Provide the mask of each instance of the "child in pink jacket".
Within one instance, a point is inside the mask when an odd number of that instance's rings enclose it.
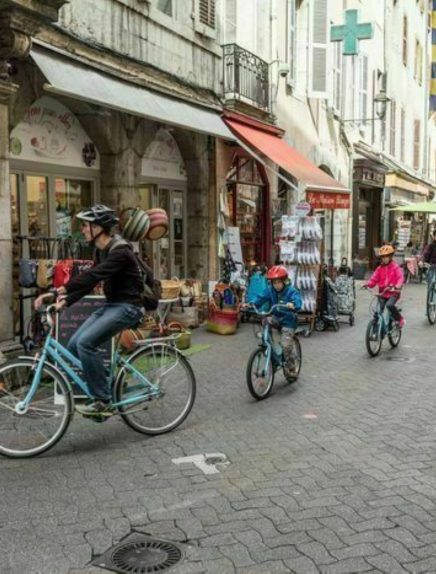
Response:
[[[380,294],[382,294],[381,309],[387,306],[391,313],[394,320],[397,321],[401,329],[405,324],[405,320],[397,308],[396,303],[400,296],[397,291],[401,288],[404,283],[404,275],[402,269],[397,263],[393,261],[394,249],[391,245],[385,245],[380,248],[379,253],[381,263],[377,268],[365,286],[371,288],[378,285]]]

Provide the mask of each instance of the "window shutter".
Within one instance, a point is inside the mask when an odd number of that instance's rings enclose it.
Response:
[[[328,20],[327,14],[328,0],[311,0],[310,6],[311,10],[310,19],[310,38],[309,77],[309,97],[316,98],[327,98],[327,40],[328,36],[327,32]]]
[[[414,123],[414,150],[413,165],[415,170],[418,171],[420,168],[420,120],[415,120]]]
[[[216,37],[216,0],[196,0],[195,28],[197,32],[209,37],[214,38]]]
[[[364,54],[361,54],[359,60],[360,65],[359,90],[359,118],[365,120],[367,119],[368,93],[368,56]],[[363,125],[366,126],[366,122],[363,122]]]
[[[294,88],[296,80],[296,0],[287,0],[287,36],[288,40],[287,45],[287,55],[290,72],[287,77],[287,83]]]
[[[405,111],[403,107],[401,110],[401,117],[400,134],[401,138],[400,145],[400,160],[405,163],[405,123],[406,125]]]
[[[403,46],[402,53],[403,63],[406,67],[407,66],[408,62],[408,23],[407,16],[403,16]]]
[[[390,131],[390,154],[393,156],[397,155],[396,154],[396,103],[393,99],[391,102]]]

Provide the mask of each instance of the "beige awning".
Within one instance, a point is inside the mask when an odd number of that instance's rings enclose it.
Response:
[[[190,104],[181,100],[172,98],[122,80],[81,64],[65,55],[38,47],[34,47],[31,52],[31,56],[49,83],[46,87],[48,91],[135,115],[158,121],[170,125],[179,127],[229,140],[235,140],[234,136],[221,118],[218,111]]]

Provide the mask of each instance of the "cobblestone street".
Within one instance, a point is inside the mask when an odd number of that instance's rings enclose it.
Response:
[[[98,426],[76,416],[66,437],[53,450],[39,458],[21,461],[0,459],[0,536],[2,551],[1,574],[90,574],[104,571],[88,563],[134,530],[180,543],[186,556],[171,573],[251,573],[346,574],[355,572],[412,573],[436,573],[436,400],[434,343],[436,332],[424,318],[425,286],[406,286],[403,307],[408,321],[399,349],[391,351],[386,343],[381,356],[375,359],[368,358],[363,341],[368,317],[369,295],[360,293],[356,326],[341,325],[339,333],[329,332],[302,339],[303,367],[299,382],[289,387],[278,374],[271,398],[257,403],[249,396],[245,382],[245,364],[255,342],[251,325],[243,325],[237,335],[227,338],[196,331],[195,342],[209,343],[212,347],[191,357],[198,384],[198,397],[192,414],[177,432],[152,439],[136,434],[117,419]],[[175,465],[171,459],[202,453],[224,453],[231,463],[210,476],[192,464]]]

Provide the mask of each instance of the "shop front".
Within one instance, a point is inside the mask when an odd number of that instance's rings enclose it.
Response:
[[[354,162],[353,187],[353,223],[352,248],[353,262],[357,278],[362,278],[368,269],[372,269],[376,266],[377,260],[375,249],[381,245],[382,235],[383,192],[387,167],[368,159],[359,159]]]
[[[347,256],[347,228],[349,212],[351,207],[351,198],[349,193],[313,191],[306,189],[306,198],[313,210],[314,214],[319,215],[323,232],[323,240],[322,253],[324,262],[339,265],[343,257]]]
[[[233,204],[233,212],[239,216],[233,218],[233,222],[239,226],[242,244],[247,243],[245,261],[270,262],[279,255],[278,250],[274,256],[272,247],[271,210],[274,218],[275,243],[278,245],[280,230],[282,216],[292,214],[297,201],[312,199],[316,210],[331,213],[345,213],[345,217],[340,218],[339,224],[344,218],[344,224],[341,230],[341,240],[337,242],[339,253],[343,253],[347,235],[347,220],[350,203],[350,194],[348,189],[328,173],[314,164],[286,142],[283,138],[283,131],[237,114],[226,112],[224,116],[226,122],[237,138],[241,148],[234,161],[235,166],[228,179],[228,186]],[[278,184],[276,193],[270,193],[268,177],[271,173]],[[248,181],[242,181],[237,174],[245,170],[249,175]],[[334,234],[330,235],[329,251],[334,254]],[[263,259],[261,255],[270,253],[269,258]]]
[[[10,193],[13,252],[13,276],[14,320],[16,333],[23,329],[23,322],[30,314],[30,306],[34,291],[19,286],[18,267],[20,258],[37,258],[52,259],[57,257],[59,246],[63,239],[69,238],[71,251],[82,257],[89,255],[87,247],[83,243],[79,225],[74,216],[79,211],[95,202],[98,195],[100,160],[98,151],[73,113],[64,105],[54,98],[43,96],[31,104],[25,112],[23,118],[10,132]]]
[[[227,197],[230,226],[239,228],[241,251],[244,264],[268,264],[271,245],[269,218],[269,185],[264,166],[258,162],[246,152],[240,148],[234,152],[233,162],[227,177]]]
[[[425,225],[426,219],[422,213],[417,213],[413,214],[408,211],[408,207],[414,204],[423,202],[428,199],[431,190],[429,185],[397,173],[387,173],[385,179],[385,191],[384,195],[385,217],[384,240],[396,240],[399,251],[404,251],[405,247],[412,241],[414,248],[420,249],[425,240]]]
[[[153,141],[149,145],[142,159],[139,191],[140,197],[140,205],[143,209],[147,209],[159,207],[165,210],[170,218],[169,234],[158,242],[154,242],[145,247],[149,250],[148,255],[153,262],[155,275],[160,279],[169,279],[173,277],[186,277],[187,271],[187,175],[184,161],[176,141],[168,129],[160,128]]]

